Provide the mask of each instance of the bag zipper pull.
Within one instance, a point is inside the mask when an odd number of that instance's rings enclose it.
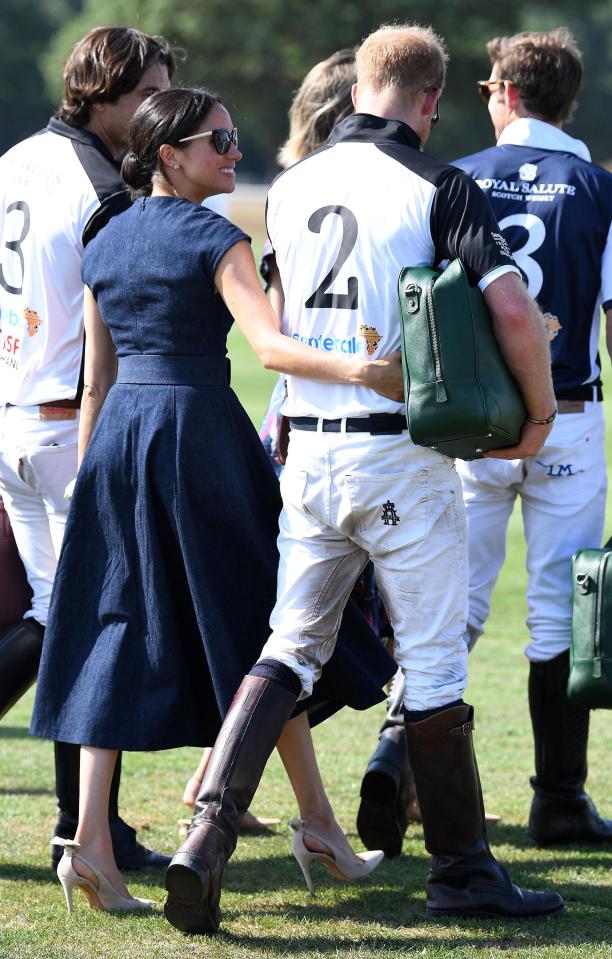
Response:
[[[411,314],[415,314],[419,311],[420,301],[420,297],[422,292],[421,288],[418,284],[411,282],[405,287],[406,305],[406,311]]]

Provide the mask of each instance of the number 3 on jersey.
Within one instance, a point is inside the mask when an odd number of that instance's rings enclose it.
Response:
[[[335,261],[331,269],[318,286],[305,302],[306,308],[328,308],[356,310],[358,306],[358,281],[357,277],[352,276],[347,279],[347,293],[327,292],[354,248],[358,234],[358,226],[356,217],[349,208],[339,205],[331,205],[320,208],[311,215],[308,221],[308,228],[311,232],[319,234],[324,220],[331,215],[336,215],[340,217],[342,222],[342,237],[340,247]]]
[[[509,244],[519,267],[526,276],[529,294],[535,299],[541,290],[543,283],[543,273],[541,267],[531,255],[541,247],[546,237],[546,230],[544,222],[534,214],[519,213],[507,216],[498,222],[501,232],[513,226],[522,227],[527,233],[527,238],[523,245],[517,248],[513,248],[513,243]]]
[[[12,255],[16,255],[19,259],[20,269],[19,285],[12,285],[6,278],[2,262],[0,265],[0,284],[9,294],[20,295],[22,291],[25,265],[23,252],[21,247],[30,229],[30,213],[28,205],[25,201],[18,200],[10,204],[6,210],[6,221],[13,220],[17,226],[16,214],[21,214],[20,235],[16,238],[4,241],[4,246]],[[16,271],[9,269],[9,274]]]

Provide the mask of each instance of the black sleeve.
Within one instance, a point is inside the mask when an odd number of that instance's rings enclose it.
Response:
[[[260,264],[260,275],[264,281],[266,293],[269,289],[272,275],[272,267],[275,263],[275,254],[270,241],[267,237],[263,249]]]
[[[437,263],[445,260],[460,259],[464,266],[471,285],[476,285],[486,274],[499,267],[511,265],[516,267],[516,263],[506,241],[502,235],[489,201],[475,181],[465,173],[455,168],[450,168],[443,180],[438,184],[430,215],[431,234],[435,245]]]
[[[89,219],[83,231],[82,240],[84,248],[90,242],[109,221],[112,217],[125,211],[131,204],[130,196],[126,188],[121,190],[103,199],[100,205]]]

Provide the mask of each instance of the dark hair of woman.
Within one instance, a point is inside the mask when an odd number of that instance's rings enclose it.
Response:
[[[135,113],[130,126],[128,151],[122,163],[121,176],[130,189],[132,199],[151,195],[154,176],[163,176],[159,150],[163,144],[178,146],[181,139],[194,133],[208,115],[213,107],[221,102],[215,93],[199,88],[176,88],[155,93],[144,101]]]

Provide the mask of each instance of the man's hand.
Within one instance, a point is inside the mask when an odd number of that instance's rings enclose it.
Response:
[[[485,456],[493,458],[504,459],[523,459],[535,456],[539,453],[552,429],[553,424],[539,425],[526,421],[522,430],[520,443],[516,446],[503,448],[487,452]]]
[[[386,397],[401,403],[404,399],[401,354],[399,350],[390,354],[383,359],[365,363],[363,367],[363,376],[361,384]]]

